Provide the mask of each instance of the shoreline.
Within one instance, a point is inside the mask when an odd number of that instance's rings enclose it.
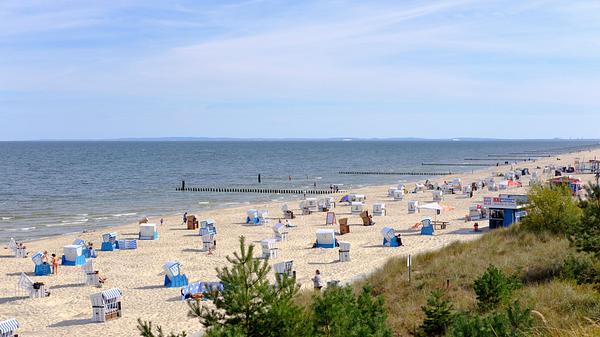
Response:
[[[185,273],[191,281],[216,281],[215,268],[226,265],[226,257],[239,249],[238,237],[244,234],[249,244],[259,245],[260,240],[273,236],[272,226],[281,214],[280,207],[285,201],[298,217],[292,222],[299,227],[289,229],[288,241],[279,242],[279,256],[268,264],[293,260],[298,282],[303,289],[310,289],[315,268],[321,270],[324,280],[338,280],[343,283],[356,281],[383,267],[389,259],[433,251],[455,242],[475,240],[487,231],[487,221],[480,221],[482,232],[472,232],[473,223],[462,220],[471,203],[480,202],[483,197],[506,193],[522,194],[527,191],[529,177],[523,177],[523,187],[498,192],[478,191],[471,200],[463,195],[446,195],[443,203],[455,209],[438,215],[438,220],[450,221],[449,228],[437,231],[435,236],[422,236],[410,227],[422,217],[435,215],[429,211],[407,214],[407,201],[431,202],[431,192],[405,195],[404,201],[392,201],[387,195],[388,185],[367,186],[349,190],[367,195],[366,208],[370,210],[373,202],[385,202],[389,214],[385,216],[374,216],[375,225],[365,227],[358,216],[350,214],[349,207],[338,204],[335,211],[338,218],[349,217],[351,233],[336,238],[352,243],[350,262],[338,262],[338,249],[312,248],[316,230],[325,227],[325,212],[299,216],[298,205],[300,198],[294,200],[259,202],[224,208],[189,212],[201,219],[211,218],[216,221],[218,246],[211,256],[202,250],[198,231],[185,230],[180,215],[163,216],[166,225],[158,226],[159,238],[154,241],[138,241],[138,250],[124,250],[112,252],[99,252],[93,266],[109,279],[103,289],[81,285],[81,267],[60,266],[58,276],[33,277],[35,281],[44,282],[53,295],[43,299],[30,299],[12,296],[21,270],[30,274],[33,270],[31,259],[9,258],[7,249],[1,258],[0,291],[4,294],[0,301],[0,317],[16,317],[21,324],[20,334],[31,336],[61,336],[105,334],[108,328],[116,335],[127,336],[136,334],[137,318],[153,321],[168,331],[197,331],[202,328],[197,321],[186,317],[187,305],[179,299],[179,288],[166,288],[162,286],[162,263],[175,260],[181,262]],[[26,242],[28,251],[47,250],[62,256],[62,247],[77,238],[93,241],[98,249],[102,232],[117,231],[120,239],[136,238],[138,229],[137,222],[97,229],[93,232],[58,235],[49,238]],[[124,317],[102,324],[91,323],[90,294],[114,287],[123,290]],[[515,167],[528,167],[532,173],[537,165],[543,167],[548,163],[564,166],[572,164],[575,157],[589,157],[592,153],[600,156],[600,148],[596,150],[557,155],[563,160],[559,161],[554,157],[517,163]],[[460,177],[464,184],[487,177],[493,172],[507,172],[511,166],[494,166],[446,176],[434,177],[431,181],[442,181]],[[248,226],[243,222],[248,208],[267,209],[272,223],[262,226]],[[384,227],[392,227],[402,234],[403,246],[395,248],[382,247],[380,230]],[[159,217],[150,217],[149,221],[158,223]],[[260,255],[260,245],[254,253]],[[580,175],[585,180],[591,175]],[[411,189],[415,182],[406,184]]]

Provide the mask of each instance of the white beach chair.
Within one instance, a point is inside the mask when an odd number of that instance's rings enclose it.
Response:
[[[350,250],[351,246],[350,242],[342,241],[338,241],[339,247],[339,261],[342,262],[346,262],[350,261]]]
[[[20,326],[19,322],[14,318],[3,321],[0,321],[0,337],[12,337],[17,336],[16,332]]]
[[[201,236],[203,248],[202,249],[207,252],[214,249],[215,247],[214,242],[215,244],[215,234],[214,234],[210,232],[206,232]]]
[[[24,273],[21,273],[18,283],[18,288],[17,288],[19,296],[27,296],[31,298],[42,298],[48,296],[49,294],[45,289],[44,283],[37,282],[33,282],[31,278]]]
[[[305,201],[305,207],[306,207],[312,212],[317,212],[318,210],[318,200],[315,198],[306,198]]]
[[[270,238],[269,239],[265,239],[261,240],[262,256],[263,259],[276,259],[278,250],[277,245],[277,240]]]
[[[278,241],[283,241],[287,240],[288,231],[286,230],[286,226],[282,223],[277,223],[272,227],[275,237],[275,239]]]
[[[260,224],[265,224],[269,222],[268,217],[269,214],[267,210],[259,210],[257,211],[257,215]]]
[[[352,202],[351,205],[351,213],[356,215],[361,213],[363,210],[363,203],[361,202]]]
[[[397,201],[400,201],[404,199],[404,190],[402,189],[395,189],[393,193],[393,199]]]
[[[378,216],[385,216],[386,214],[386,207],[385,203],[374,203],[373,206],[373,215]]]
[[[389,187],[388,190],[388,195],[389,197],[393,197],[394,195],[394,191],[397,190],[397,187],[391,186],[393,187]]]
[[[92,322],[105,322],[108,320],[114,319],[122,317],[122,312],[121,301],[122,293],[120,289],[116,288],[114,288],[97,293],[90,296],[92,307]]]
[[[416,200],[409,200],[408,203],[408,212],[409,214],[413,214],[417,212],[418,212],[418,210],[419,202]]]
[[[27,255],[26,248],[18,245],[14,238],[11,238],[9,243],[7,246],[10,251],[11,251],[11,255],[12,255],[18,258],[25,258]]]
[[[101,287],[102,286],[102,282],[100,282],[99,274],[98,273],[94,268],[93,260],[88,260],[82,267],[83,280],[83,284],[97,287]]]
[[[440,190],[434,190],[433,192],[432,190],[432,194],[433,200],[434,202],[438,202],[443,200],[443,192]]]
[[[424,184],[420,183],[416,183],[415,188],[415,192],[424,192],[426,190],[426,186]]]
[[[157,240],[158,238],[157,225],[153,223],[144,223],[139,225],[139,240]]]

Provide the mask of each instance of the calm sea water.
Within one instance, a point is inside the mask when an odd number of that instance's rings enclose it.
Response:
[[[427,177],[415,177],[364,175],[339,175],[338,171],[472,171],[473,167],[447,167],[421,166],[421,162],[464,162],[463,158],[536,150],[554,150],[593,143],[581,141],[299,141],[163,142],[124,142],[0,142],[0,238],[33,239],[130,222],[146,216],[173,214],[258,201],[279,200],[298,196],[200,193],[174,191],[183,178],[189,186],[258,186],[257,175],[262,174],[262,187],[299,188],[312,188],[316,181],[317,187],[328,188],[331,183],[343,183],[349,188],[376,184],[395,183],[399,180],[422,180]]]

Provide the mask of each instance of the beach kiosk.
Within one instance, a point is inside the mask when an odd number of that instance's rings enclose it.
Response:
[[[181,264],[176,261],[168,261],[163,266],[163,270],[165,271],[164,286],[171,288],[178,287],[182,287],[188,285],[188,279],[186,275],[181,273]]]
[[[381,231],[383,238],[383,246],[390,247],[398,247],[402,244],[401,243],[398,239],[395,234],[395,230],[393,228],[389,227],[384,227]]]
[[[316,247],[319,248],[336,248],[335,231],[332,229],[317,229],[316,234]]]
[[[79,245],[67,245],[63,247],[62,265],[69,266],[80,266],[86,263],[86,259],[83,253],[83,246]]]
[[[140,240],[156,240],[158,239],[158,235],[157,228],[156,224],[150,223],[146,223],[144,224],[140,224],[139,239]]]
[[[104,322],[121,317],[122,317],[122,310],[121,301],[122,293],[120,289],[116,288],[114,288],[97,293],[90,296],[92,307],[92,322]]]
[[[101,251],[113,251],[117,249],[118,249],[117,240],[117,234],[116,232],[112,232],[110,233],[106,233],[102,235],[102,240]]]
[[[16,332],[20,326],[18,321],[14,318],[3,321],[0,321],[0,337],[12,337],[17,336]]]
[[[527,195],[510,195],[502,194],[497,197],[484,197],[484,207],[488,209],[489,219],[489,229],[508,227],[514,223],[518,222],[527,215],[523,204],[527,202]]]
[[[50,264],[46,263],[43,262],[43,253],[39,251],[32,255],[32,262],[33,260],[35,266],[34,271],[34,275],[37,276],[43,276],[51,274],[51,271]]]

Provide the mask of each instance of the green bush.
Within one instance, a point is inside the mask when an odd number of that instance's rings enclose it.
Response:
[[[421,308],[425,315],[426,316],[422,324],[418,329],[415,335],[419,337],[438,336],[444,336],[448,327],[450,326],[454,318],[453,307],[449,300],[446,297],[444,292],[438,289],[433,291],[427,301],[427,305]]]
[[[600,186],[590,184],[586,188],[586,199],[580,202],[580,206],[583,210],[583,214],[580,223],[576,226],[573,227],[569,237],[572,243],[574,244],[578,251],[586,252],[594,254],[596,258],[600,258]]]
[[[572,232],[572,229],[579,224],[582,212],[573,199],[569,188],[565,186],[552,187],[539,185],[532,187],[528,195],[527,214],[521,225],[522,228],[536,233],[547,232],[559,235],[566,235]]]
[[[483,316],[476,314],[468,313],[457,315],[448,334],[451,337],[526,337],[531,330],[533,322],[530,310],[521,308],[517,301],[512,306],[508,307],[506,311],[502,313],[494,313],[487,316]]]
[[[473,285],[477,298],[477,302],[478,308],[482,311],[487,311],[497,308],[500,304],[507,303],[513,290],[519,287],[520,283],[516,277],[507,277],[499,269],[492,265],[490,265],[481,277],[475,280]]]
[[[315,296],[313,300],[312,309],[314,331],[316,336],[339,337],[386,337],[391,336],[391,331],[386,323],[387,315],[382,297],[373,297],[372,292],[372,288],[368,286],[364,286],[361,293],[357,299],[353,290],[349,285],[345,287],[331,287],[326,289],[321,296]]]
[[[579,284],[591,284],[600,282],[600,274],[596,268],[594,260],[586,255],[569,255],[564,261],[561,273],[561,278],[575,280]]]

